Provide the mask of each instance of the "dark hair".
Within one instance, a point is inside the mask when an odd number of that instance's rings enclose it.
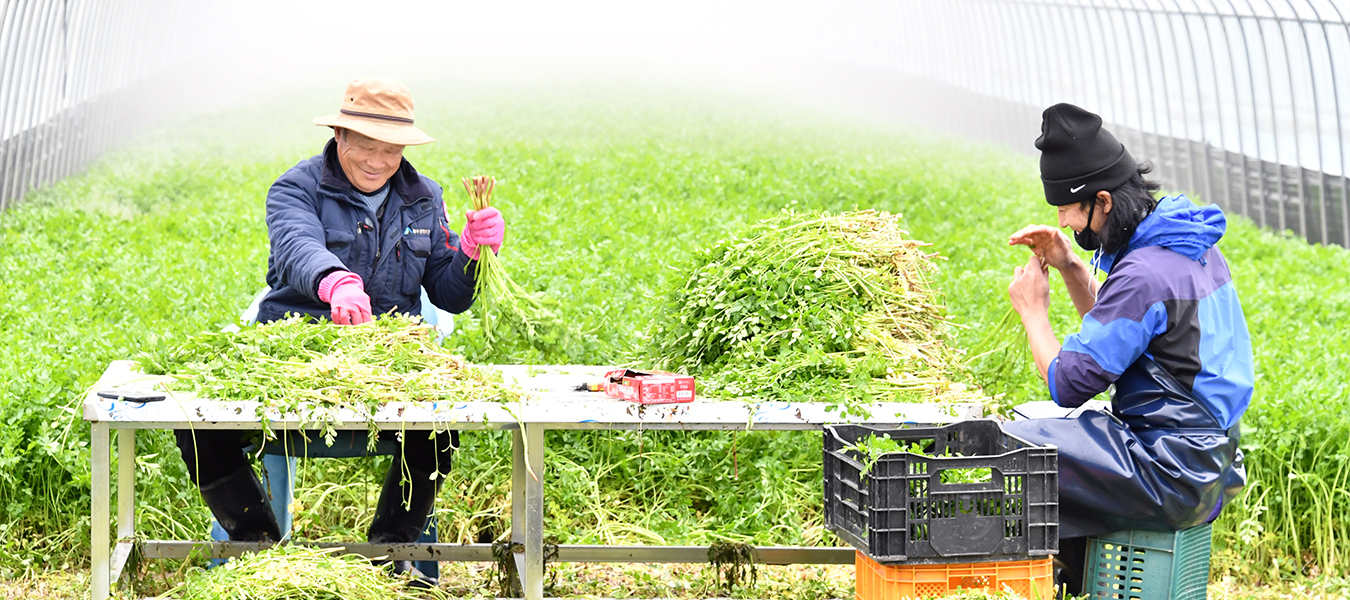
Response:
[[[1112,209],[1107,215],[1102,231],[1096,233],[1101,241],[1101,248],[1104,253],[1114,254],[1126,246],[1138,225],[1156,208],[1157,204],[1154,194],[1163,187],[1158,183],[1143,177],[1153,171],[1153,165],[1147,161],[1138,163],[1136,173],[1114,190],[1107,190],[1112,199]],[[1088,211],[1097,199],[1095,196],[1081,203],[1082,210]]]

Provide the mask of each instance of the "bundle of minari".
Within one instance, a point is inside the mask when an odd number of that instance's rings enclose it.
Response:
[[[911,238],[899,225],[901,216],[872,210],[836,214],[786,212],[754,224],[698,252],[687,279],[667,297],[661,313],[671,315],[653,324],[648,359],[665,369],[690,373],[700,378],[700,394],[747,399],[825,402],[846,416],[867,414],[867,406],[877,402],[916,402],[977,401],[982,397],[976,387],[966,384],[961,355],[947,343],[952,326],[932,284],[938,256],[925,250],[928,244]]]
[[[417,317],[389,314],[364,325],[339,325],[297,316],[270,323],[244,326],[237,331],[206,332],[144,352],[137,358],[137,367],[143,373],[163,376],[165,390],[191,392],[201,398],[257,402],[258,416],[265,426],[271,413],[298,414],[307,426],[318,429],[330,445],[341,422],[340,413],[344,408],[366,418],[372,446],[378,429],[370,418],[385,403],[398,401],[509,402],[522,400],[521,391],[504,383],[500,372],[476,367],[439,346],[436,329]]]

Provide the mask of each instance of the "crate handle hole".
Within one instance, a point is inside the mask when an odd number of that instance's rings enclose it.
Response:
[[[977,468],[950,468],[941,470],[941,483],[946,484],[966,484],[987,483],[993,480],[992,468],[984,467]]]
[[[949,587],[955,589],[970,589],[993,588],[997,588],[997,577],[993,575],[966,575],[964,576],[952,577],[949,582]]]

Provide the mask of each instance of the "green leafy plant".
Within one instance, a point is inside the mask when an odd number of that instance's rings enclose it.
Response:
[[[419,318],[395,315],[379,317],[367,325],[345,326],[294,316],[273,323],[248,325],[236,331],[197,333],[176,344],[167,344],[138,356],[137,367],[144,373],[169,377],[165,389],[192,392],[201,398],[257,402],[256,414],[264,426],[267,440],[275,437],[269,425],[269,411],[300,415],[304,428],[317,428],[327,443],[332,446],[341,409],[351,410],[367,418],[370,450],[374,449],[379,428],[371,417],[384,404],[393,401],[511,402],[523,399],[522,392],[503,383],[501,373],[470,366],[461,358],[441,349],[436,340],[436,330]]]
[[[408,585],[408,580],[393,578],[385,568],[375,566],[364,556],[342,553],[342,549],[317,549],[284,544],[255,553],[247,553],[215,569],[194,571],[182,584],[160,597],[181,600],[407,600],[451,597],[437,589],[413,591]]]
[[[860,456],[863,467],[861,475],[866,476],[872,469],[881,456],[889,453],[904,452],[919,454],[924,454],[925,450],[924,445],[918,442],[912,442],[905,444],[893,439],[887,434],[878,435],[870,434],[854,444],[847,445],[841,448],[845,451],[855,452]]]
[[[709,562],[715,575],[714,579],[725,594],[731,595],[737,586],[753,587],[757,580],[758,572],[752,546],[739,542],[718,541],[710,545],[707,553]]]
[[[947,447],[942,454],[933,454],[931,442],[927,444],[917,441],[906,443],[891,438],[888,433],[879,435],[869,434],[854,444],[842,446],[844,451],[855,452],[860,456],[863,467],[861,474],[865,478],[884,454],[903,452],[945,458],[958,457],[963,455],[953,452]],[[979,483],[989,480],[990,468],[943,468],[940,475],[942,483]]]
[[[1029,364],[1034,364],[1025,332],[1018,314],[1011,306],[987,332],[984,337],[970,348],[966,366],[981,381],[986,382],[984,390],[991,395],[986,405],[997,414],[1008,417],[1015,403],[1009,393],[1019,381],[1019,371]]]
[[[925,243],[913,240],[899,226],[899,216],[873,211],[833,214],[785,211],[723,239],[699,253],[686,281],[669,295],[665,303],[667,318],[652,322],[650,359],[664,368],[697,374],[706,393],[768,400],[795,399],[825,402],[845,416],[867,415],[867,406],[878,401],[938,401],[979,399],[977,392],[951,379],[960,372],[960,360],[946,342],[948,326],[945,309],[938,304],[929,281],[936,269]]]

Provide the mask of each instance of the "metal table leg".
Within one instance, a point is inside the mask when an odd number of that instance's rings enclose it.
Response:
[[[543,514],[544,442],[544,427],[538,424],[526,424],[524,433],[529,466],[533,471],[533,475],[527,474],[525,478],[525,499],[526,517],[525,546],[524,595],[526,600],[542,600],[544,575],[543,568]]]
[[[119,429],[117,433],[118,443],[118,498],[117,543],[112,553],[109,572],[110,586],[117,582],[133,550],[135,530],[135,429]]]
[[[512,435],[513,440],[512,447],[513,452],[512,467],[512,491],[511,504],[512,524],[511,541],[513,545],[517,543],[524,544],[526,527],[526,482],[528,478],[525,465],[524,436],[522,430],[513,430]],[[526,572],[524,554],[513,554],[517,574],[521,577],[521,590],[526,589],[524,577]]]
[[[513,555],[522,581],[522,589],[526,600],[541,600],[543,596],[543,515],[544,429],[541,425],[525,424],[523,431],[513,431],[512,512],[512,542],[524,544],[525,553]],[[528,453],[528,471],[526,458]]]
[[[116,433],[119,441],[118,454],[119,471],[118,484],[118,539],[122,540],[134,537],[135,525],[135,490],[134,486],[136,445],[134,429],[121,429]]]
[[[110,428],[108,422],[92,422],[91,474],[91,600],[107,600],[110,592],[110,533],[109,528],[110,514]]]

